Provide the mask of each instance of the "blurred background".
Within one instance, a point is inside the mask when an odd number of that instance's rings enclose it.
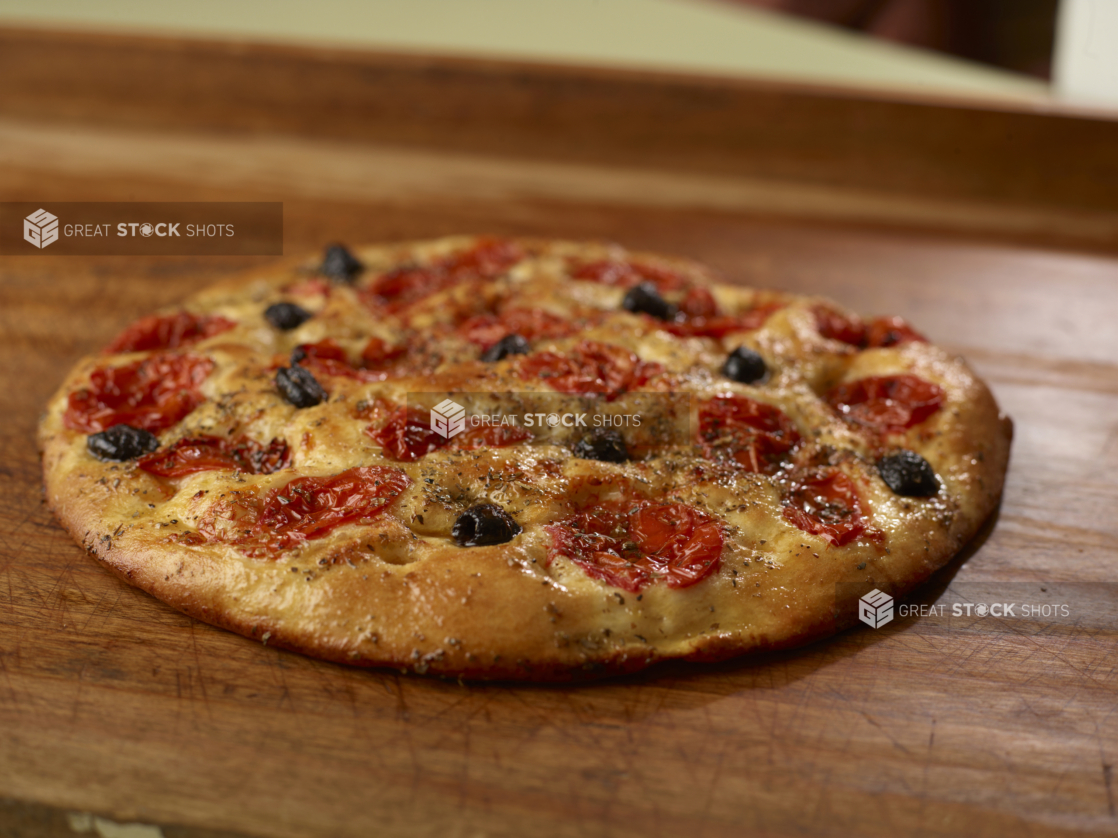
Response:
[[[76,29],[87,28],[226,38],[346,45],[410,52],[435,52],[716,73],[835,85],[1021,100],[1054,97],[1094,106],[1118,106],[1118,2],[1114,0],[364,0],[319,0],[313,4],[288,0],[195,0],[189,3],[153,3],[119,0],[90,3],[79,0],[5,0],[0,6],[0,24]]]

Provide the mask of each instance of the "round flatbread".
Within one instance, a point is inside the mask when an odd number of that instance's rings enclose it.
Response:
[[[855,622],[857,598],[874,590],[900,597],[948,561],[976,532],[999,502],[1012,430],[987,388],[960,359],[933,345],[899,318],[862,319],[825,299],[723,285],[702,265],[600,244],[459,237],[348,250],[336,245],[314,260],[284,262],[249,272],[131,325],[101,354],[79,362],[48,406],[39,431],[48,501],[71,535],[120,577],[191,616],[273,645],[344,663],[468,677],[547,680],[632,671],[664,658],[715,659],[806,642]]]

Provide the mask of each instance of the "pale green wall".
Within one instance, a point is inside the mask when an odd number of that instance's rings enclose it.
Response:
[[[307,3],[288,0],[187,0],[180,2],[123,0],[1,0],[0,22],[67,27],[87,27],[292,42],[313,42],[410,51],[428,51],[681,70],[992,97],[1031,98],[1047,96],[1048,86],[1033,80],[935,54],[898,47],[827,27],[708,0],[364,0],[316,0]]]

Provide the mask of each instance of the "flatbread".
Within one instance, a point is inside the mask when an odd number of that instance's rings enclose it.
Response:
[[[113,573],[188,615],[266,643],[343,663],[474,678],[551,680],[626,672],[669,658],[712,660],[794,645],[832,633],[854,621],[856,598],[875,588],[899,598],[951,559],[981,526],[999,502],[1012,432],[988,389],[961,359],[926,341],[897,317],[864,321],[828,300],[726,285],[700,264],[599,244],[458,237],[327,252],[326,257],[280,262],[224,282],[130,328],[103,353],[78,362],[48,406],[39,431],[47,499],[69,533]],[[432,430],[430,408],[449,398],[464,417],[516,415],[517,425],[468,428],[448,438]],[[547,425],[551,416],[639,417],[641,425]],[[539,418],[525,428],[529,403]],[[107,430],[122,422],[138,433]]]

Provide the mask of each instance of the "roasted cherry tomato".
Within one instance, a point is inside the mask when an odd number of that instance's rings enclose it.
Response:
[[[162,477],[176,478],[199,472],[211,470],[234,470],[256,474],[269,474],[290,466],[290,455],[287,443],[281,439],[274,439],[266,446],[246,437],[230,439],[209,435],[199,435],[178,440],[167,449],[153,452],[139,459],[137,464],[140,469]]]
[[[376,337],[371,337],[362,352],[360,366],[352,365],[345,349],[332,339],[328,338],[313,344],[300,344],[292,353],[291,362],[304,367],[318,378],[325,376],[346,377],[368,382],[384,380],[404,371],[408,345],[391,345]]]
[[[105,354],[171,349],[189,345],[221,333],[233,328],[236,323],[218,315],[198,315],[182,311],[171,315],[154,315],[143,317],[122,331],[104,350]]]
[[[803,531],[821,536],[836,546],[842,546],[865,532],[867,528],[860,498],[853,480],[843,472],[836,469],[825,469],[809,473],[797,479],[789,489],[783,517]]]
[[[926,338],[910,326],[902,317],[881,317],[872,321],[867,330],[866,348],[882,348],[894,346],[910,342],[927,342]]]
[[[910,326],[902,317],[879,317],[867,324],[855,316],[842,314],[826,306],[820,305],[813,309],[819,333],[825,337],[843,342],[859,348],[881,348],[894,346],[909,342],[926,342],[926,338]]]
[[[673,334],[684,337],[706,337],[719,339],[733,332],[750,331],[760,328],[773,313],[783,307],[780,303],[765,303],[746,311],[731,315],[718,314],[716,305],[713,314],[704,314],[688,315],[684,313],[687,300],[685,299],[675,320],[660,327]],[[693,302],[691,308],[696,310],[709,309],[705,302]],[[705,289],[692,289],[704,291],[709,294]],[[713,297],[709,303],[714,304]]]
[[[571,276],[575,279],[592,281],[607,285],[629,288],[644,282],[652,283],[662,293],[680,290],[687,284],[685,279],[677,272],[668,268],[643,263],[620,260],[600,260],[577,265],[572,269]]]
[[[846,419],[876,431],[887,433],[900,433],[926,420],[940,409],[944,400],[944,391],[937,385],[910,374],[891,376],[869,377],[838,385],[827,394],[827,402]]]
[[[710,289],[701,286],[697,286],[688,290],[678,306],[679,313],[686,319],[705,318],[717,317],[720,313],[720,309]]]
[[[317,374],[351,377],[357,377],[358,370],[350,364],[345,350],[330,337],[315,343],[298,345],[292,352],[291,363],[303,366],[317,376]]]
[[[404,344],[389,344],[385,341],[376,337],[371,337],[362,352],[361,356],[363,367],[367,370],[375,372],[387,372],[400,362],[408,352],[408,346]]]
[[[177,423],[205,400],[197,389],[215,367],[209,358],[169,353],[162,353],[118,367],[99,367],[92,372],[88,385],[70,394],[63,420],[67,428],[88,433],[98,432],[117,424],[125,424],[157,434]]]
[[[863,321],[858,317],[841,313],[827,306],[818,305],[813,308],[817,331],[824,337],[861,348],[865,345],[867,329]]]
[[[602,502],[545,528],[552,540],[548,556],[549,563],[564,555],[591,576],[628,592],[637,593],[650,584],[661,581],[671,588],[683,588],[697,583],[717,569],[724,543],[722,522],[705,512],[681,503],[663,503],[646,500]]]
[[[403,462],[412,462],[429,453],[444,447],[448,444],[449,440],[431,429],[429,412],[401,406],[392,411],[383,425],[371,425],[365,430],[366,434],[380,445],[388,457]]]
[[[565,353],[546,351],[525,356],[517,363],[517,372],[520,378],[527,381],[540,381],[561,392],[577,394],[603,394],[609,401],[630,390],[637,389],[663,370],[660,364],[643,361],[623,347],[584,340]]]
[[[216,504],[205,516],[198,530],[205,539],[249,546],[250,554],[258,552],[274,555],[297,546],[304,541],[318,539],[344,524],[370,522],[385,511],[412,482],[399,468],[381,466],[354,467],[333,476],[296,478],[284,486],[270,490],[261,497],[246,495]]]
[[[497,314],[487,314],[471,317],[459,327],[459,332],[468,340],[486,348],[495,344],[508,335],[517,334],[529,341],[540,339],[560,338],[572,334],[577,327],[569,320],[540,308],[512,308]]]
[[[304,298],[329,297],[331,292],[331,282],[321,277],[310,277],[287,286],[282,289],[283,293]]]
[[[785,413],[776,407],[741,396],[733,395],[714,398],[700,405],[698,415],[698,443],[706,459],[732,462],[750,472],[773,473],[779,467],[782,457],[801,440],[795,425]]]
[[[387,409],[387,415],[383,423],[374,423],[366,428],[365,433],[380,445],[388,457],[403,462],[412,462],[434,451],[447,447],[470,449],[489,447],[502,447],[517,444],[531,439],[531,433],[519,426],[480,426],[467,429],[450,440],[432,429],[429,411],[401,406]]]
[[[445,257],[425,266],[401,267],[382,275],[375,280],[369,290],[362,295],[367,302],[375,306],[383,306],[392,311],[397,311],[460,282],[470,279],[490,279],[505,272],[523,257],[523,251],[516,243],[496,238],[484,238],[470,249]]]

